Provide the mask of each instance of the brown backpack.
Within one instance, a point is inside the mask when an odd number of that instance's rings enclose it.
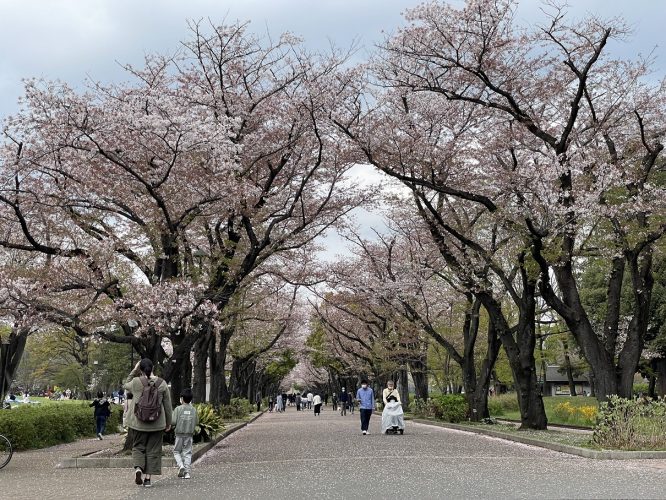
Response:
[[[161,415],[163,394],[157,389],[164,380],[158,377],[155,381],[149,379],[145,376],[141,376],[140,379],[143,385],[142,393],[134,405],[134,414],[139,421],[149,423],[157,421]]]

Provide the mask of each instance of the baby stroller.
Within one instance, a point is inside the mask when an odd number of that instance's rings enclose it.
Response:
[[[401,403],[399,403],[395,397],[390,397],[382,413],[382,433],[387,434],[404,434],[404,414]]]

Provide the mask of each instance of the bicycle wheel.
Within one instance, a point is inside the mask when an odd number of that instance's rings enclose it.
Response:
[[[0,470],[7,465],[11,459],[13,452],[11,444],[9,440],[4,436],[0,434]]]

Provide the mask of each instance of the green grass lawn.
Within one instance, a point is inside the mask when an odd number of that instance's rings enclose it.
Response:
[[[585,418],[579,411],[571,412],[563,408],[557,409],[555,408],[562,403],[569,403],[573,408],[590,407],[598,408],[598,402],[596,398],[590,397],[581,397],[556,396],[552,397],[543,397],[547,417],[549,423],[553,424],[570,425],[593,428],[594,422],[594,418]],[[505,418],[511,420],[520,420],[520,413],[517,408],[517,400],[515,394],[507,394],[496,398],[499,404],[491,404],[491,416],[499,418]],[[493,412],[492,409],[496,409],[501,408],[501,413]]]

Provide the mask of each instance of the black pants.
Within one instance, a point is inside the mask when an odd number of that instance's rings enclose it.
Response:
[[[361,429],[363,431],[367,431],[369,427],[369,424],[372,413],[372,409],[360,409]]]
[[[314,415],[320,415],[321,403],[319,404],[315,404],[314,407]]]

